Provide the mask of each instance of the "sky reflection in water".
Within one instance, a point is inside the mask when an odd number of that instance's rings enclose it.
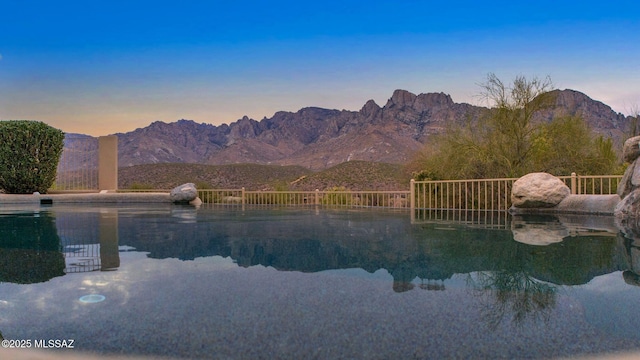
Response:
[[[133,207],[71,208],[56,206],[35,213],[27,211],[19,215],[1,215],[0,330],[6,339],[75,339],[79,351],[175,356],[193,358],[226,357],[383,358],[494,357],[539,358],[640,349],[640,337],[634,330],[640,318],[634,311],[640,304],[640,288],[636,286],[637,250],[606,218],[584,221],[574,218],[509,218],[492,225],[419,220],[412,223],[407,212],[320,209],[238,210],[167,206],[147,209]],[[98,303],[82,303],[80,297],[93,294],[106,297]],[[532,240],[549,245],[531,245]]]

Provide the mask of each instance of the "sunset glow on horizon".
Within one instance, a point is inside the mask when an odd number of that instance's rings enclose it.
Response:
[[[3,4],[0,33],[0,120],[21,119],[40,120],[64,131],[97,136],[131,131],[156,121],[173,122],[182,118],[217,125],[236,121],[244,116],[259,120],[280,111],[295,111],[308,106],[357,111],[371,98],[382,107],[396,88],[416,93],[445,92],[455,101],[483,105],[478,99],[479,85],[491,71],[506,82],[518,75],[544,77],[549,75],[558,89],[575,89],[627,115],[637,111],[640,103],[640,4],[634,1],[598,2],[538,1],[534,7],[516,2],[481,3],[462,1],[441,2],[413,1],[398,2],[333,0],[316,3],[294,1],[246,2],[191,1],[180,4],[154,1],[91,3],[72,1],[61,3],[42,1]]]

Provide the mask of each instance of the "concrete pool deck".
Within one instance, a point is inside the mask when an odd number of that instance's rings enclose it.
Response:
[[[63,193],[18,195],[12,194],[0,194],[0,206],[11,204],[80,204],[85,203],[89,204],[122,203],[171,203],[170,197],[169,193],[158,192],[132,193],[109,192],[91,193]]]
[[[147,360],[158,359],[157,357],[135,356],[103,356],[79,352],[74,354],[73,350],[54,352],[49,352],[40,350],[24,349],[0,349],[0,353],[3,359],[26,360]],[[619,354],[605,354],[596,356],[561,358],[557,359],[571,359],[594,360],[598,359],[611,360],[627,360],[638,359],[639,353],[623,353]],[[176,358],[162,358],[166,360],[171,360]],[[215,353],[211,356],[215,359]]]
[[[50,351],[30,349],[0,349],[0,358],[4,359],[23,360],[150,360],[159,359],[158,357],[146,356],[109,355],[102,355],[71,350],[50,350]],[[591,356],[564,357],[552,358],[556,360],[567,360],[571,359],[576,360],[634,360],[640,358],[640,353],[636,352],[620,352],[622,353],[590,355]],[[182,360],[181,358],[167,357],[163,357],[160,359],[169,360]],[[211,354],[212,359],[216,357],[216,354]]]

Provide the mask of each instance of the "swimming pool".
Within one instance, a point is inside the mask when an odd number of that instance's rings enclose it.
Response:
[[[510,217],[496,223],[477,221],[411,221],[408,211],[326,209],[322,208],[236,209],[166,205],[89,207],[58,205],[34,208],[1,208],[0,220],[0,331],[6,340],[73,340],[74,352],[202,358],[374,358],[547,358],[640,350],[640,335],[637,331],[640,301],[638,249],[632,240],[621,235],[609,218],[545,217]]]

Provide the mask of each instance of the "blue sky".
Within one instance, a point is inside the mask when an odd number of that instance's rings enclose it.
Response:
[[[64,131],[98,135],[129,131],[157,120],[171,122],[183,118],[214,124],[230,123],[246,115],[258,120],[279,110],[294,111],[307,106],[357,110],[370,98],[383,106],[396,88],[417,93],[446,92],[456,101],[478,104],[479,85],[491,71],[507,82],[517,75],[545,77],[549,75],[557,88],[579,90],[625,114],[640,108],[640,5],[638,1],[580,2],[558,1],[515,2],[425,1],[246,1],[242,2],[196,1],[169,2],[157,1],[0,1],[0,119],[38,119]]]

